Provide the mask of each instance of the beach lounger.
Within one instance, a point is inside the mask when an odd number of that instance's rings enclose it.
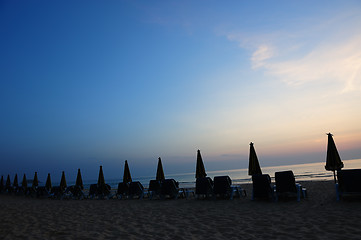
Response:
[[[275,200],[274,188],[271,185],[271,179],[269,175],[267,174],[257,174],[252,176],[253,187],[252,196],[251,200],[259,200],[257,199],[264,200]]]
[[[106,184],[99,185],[97,184],[91,184],[89,190],[89,192],[88,197],[91,199],[97,198],[100,199],[108,199],[112,197],[111,192],[110,193],[111,188],[110,185]]]
[[[243,191],[240,187],[232,186],[232,182],[229,176],[217,176],[215,177],[214,178],[214,194],[223,198],[226,198],[233,199],[234,194],[236,194],[240,197],[243,192]]]
[[[129,183],[124,182],[120,182],[118,185],[116,196],[118,199],[127,198],[129,195]]]
[[[76,199],[82,199],[86,198],[86,197],[80,186],[76,185],[74,185],[69,187],[68,187],[65,193],[67,196],[67,198]]]
[[[160,198],[161,192],[161,181],[157,180],[150,180],[148,190],[148,198],[151,199],[155,196],[159,196]]]
[[[336,189],[337,201],[344,197],[360,197],[361,195],[361,169],[348,169],[344,170],[340,170],[338,171],[337,172],[338,183],[336,185]]]
[[[293,173],[290,169],[289,171],[276,172],[275,174],[276,188],[276,201],[281,198],[282,199],[286,199],[295,197],[299,202],[302,194],[302,197],[306,197],[306,189],[304,188],[299,184],[295,182],[295,178]]]
[[[138,181],[133,181],[135,182],[130,182],[129,187],[129,198],[132,199],[135,197],[139,197],[137,198],[142,199],[144,195],[144,188],[142,184]]]
[[[177,199],[179,196],[184,194],[184,193],[180,188],[179,190],[178,183],[173,179],[166,179],[161,182],[161,191],[160,195],[162,199],[169,198],[173,199]]]
[[[214,190],[214,185],[212,179],[209,177],[203,177],[201,178],[197,178],[196,181],[196,190],[195,194],[197,199],[202,198],[204,198],[215,197]]]

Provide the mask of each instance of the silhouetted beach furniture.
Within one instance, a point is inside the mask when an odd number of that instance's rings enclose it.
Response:
[[[127,198],[129,194],[129,183],[124,182],[120,182],[118,185],[116,196],[118,199]]]
[[[300,184],[296,184],[295,182],[295,178],[293,173],[290,169],[290,171],[286,171],[278,172],[275,173],[276,189],[276,201],[279,199],[284,199],[293,198],[295,197],[299,202],[302,194],[302,197],[306,197],[306,189],[301,186]]]
[[[155,196],[158,196],[160,199],[161,193],[161,181],[159,180],[150,180],[148,190],[148,198],[151,199]]]
[[[215,197],[214,190],[214,184],[211,178],[209,177],[200,177],[196,179],[196,187],[195,194],[197,199],[202,198],[204,198]]]
[[[348,197],[361,197],[361,169],[344,169],[346,170],[341,170],[337,171],[337,174],[338,182],[336,185],[336,192],[337,200],[338,202],[341,198]]]
[[[337,170],[341,170],[344,166],[343,162],[342,162],[338,152],[334,141],[331,133],[326,134],[328,135],[327,153],[325,169],[329,171],[333,171],[334,177],[334,181],[336,185],[336,176],[335,171]]]
[[[4,178],[2,174],[0,182],[0,193],[4,191],[5,189],[4,182]]]
[[[46,190],[50,193],[52,187],[50,173],[48,173],[48,174],[45,186]]]
[[[196,173],[195,177],[198,178],[203,178],[207,176],[203,162],[200,151],[201,150],[197,150],[197,156],[196,169]]]
[[[254,144],[255,143],[251,142],[250,145],[249,162],[248,175],[261,174],[263,174],[262,173],[258,159],[257,155],[255,151]]]
[[[90,186],[89,193],[88,197],[92,199],[94,198],[103,199],[105,198],[108,199],[114,196],[111,195],[111,189],[110,185],[106,184],[104,178],[103,169],[102,171],[102,166],[100,166],[98,180],[97,184],[91,184]]]
[[[33,182],[32,180],[32,184],[31,188],[28,189],[29,194],[31,197],[35,197],[37,196],[37,192],[39,181],[38,182],[37,172],[35,172]]]
[[[252,195],[252,200],[275,200],[275,196],[274,189],[271,184],[271,179],[269,175],[267,174],[254,174],[256,175],[252,175],[253,188]]]
[[[75,185],[69,187],[67,190],[70,194],[69,195],[70,198],[75,199],[81,199],[85,198],[85,195],[83,191],[84,188],[82,179],[80,169],[78,169],[78,171],[76,179]]]
[[[243,196],[245,193],[241,187],[232,186],[232,181],[229,176],[215,176],[214,179],[213,184],[214,182],[214,189],[213,189],[215,196],[220,196],[218,197],[233,199],[233,198],[235,194],[238,196]]]
[[[18,190],[18,194],[26,194],[24,195],[28,194],[28,190],[26,176],[24,173],[22,183]]]
[[[129,198],[132,199],[135,197],[142,199],[144,195],[144,188],[142,184],[138,181],[133,181],[135,182],[130,182],[129,187]]]
[[[132,180],[128,164],[127,160],[125,160],[124,170],[123,177],[123,181],[124,183],[128,183],[132,181]]]
[[[10,175],[8,174],[5,186],[5,191],[8,193],[12,193],[13,189],[11,185]]]
[[[16,193],[18,193],[19,188],[18,181],[18,177],[16,173],[15,175],[12,188],[13,188],[13,192]]]
[[[161,159],[159,156],[158,161],[156,176],[156,180],[161,181],[165,180],[165,179],[162,163]]]
[[[161,182],[161,192],[160,194],[162,199],[168,198],[172,199],[176,199],[180,196],[184,196],[185,197],[183,189],[180,189],[179,186],[178,182],[177,182],[173,179],[166,179]]]

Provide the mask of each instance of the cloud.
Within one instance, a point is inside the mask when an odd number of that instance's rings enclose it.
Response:
[[[260,45],[255,52],[254,51],[251,58],[252,64],[253,69],[258,68],[264,66],[266,60],[272,58],[274,55],[272,48],[266,45]]]
[[[264,69],[266,74],[275,76],[287,84],[293,86],[315,82],[338,82],[343,84],[342,92],[347,92],[357,90],[361,90],[361,45],[359,44],[361,41],[361,34],[348,41],[326,45],[312,49],[310,52],[301,57],[297,57],[281,61],[279,61],[266,51],[268,49],[263,46],[254,51],[251,59],[252,65]],[[253,57],[259,55],[262,57]]]

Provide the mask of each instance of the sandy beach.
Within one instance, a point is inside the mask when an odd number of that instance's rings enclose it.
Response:
[[[197,200],[193,199],[161,200],[63,200],[39,199],[21,196],[0,195],[0,239],[7,239],[307,239],[360,239],[361,233],[361,201],[347,200],[336,202],[334,186],[332,180],[322,182],[302,182],[308,191],[308,198],[300,201],[274,202],[250,201],[251,185],[243,185],[249,195],[245,198],[236,198],[232,200]]]

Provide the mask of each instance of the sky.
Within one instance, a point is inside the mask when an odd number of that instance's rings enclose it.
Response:
[[[59,179],[63,170],[74,180],[79,167],[84,179],[96,179],[99,167],[103,166],[105,178],[122,178],[124,161],[128,160],[133,177],[155,175],[158,156],[162,157],[165,174],[170,174],[195,171],[197,149],[201,150],[206,170],[219,170],[248,168],[249,142],[253,141],[261,167],[326,161],[327,132],[332,132],[342,160],[361,158],[361,1],[105,1],[6,1],[0,1],[0,145],[1,175],[27,174],[31,178],[36,170],[44,181],[48,172]]]

